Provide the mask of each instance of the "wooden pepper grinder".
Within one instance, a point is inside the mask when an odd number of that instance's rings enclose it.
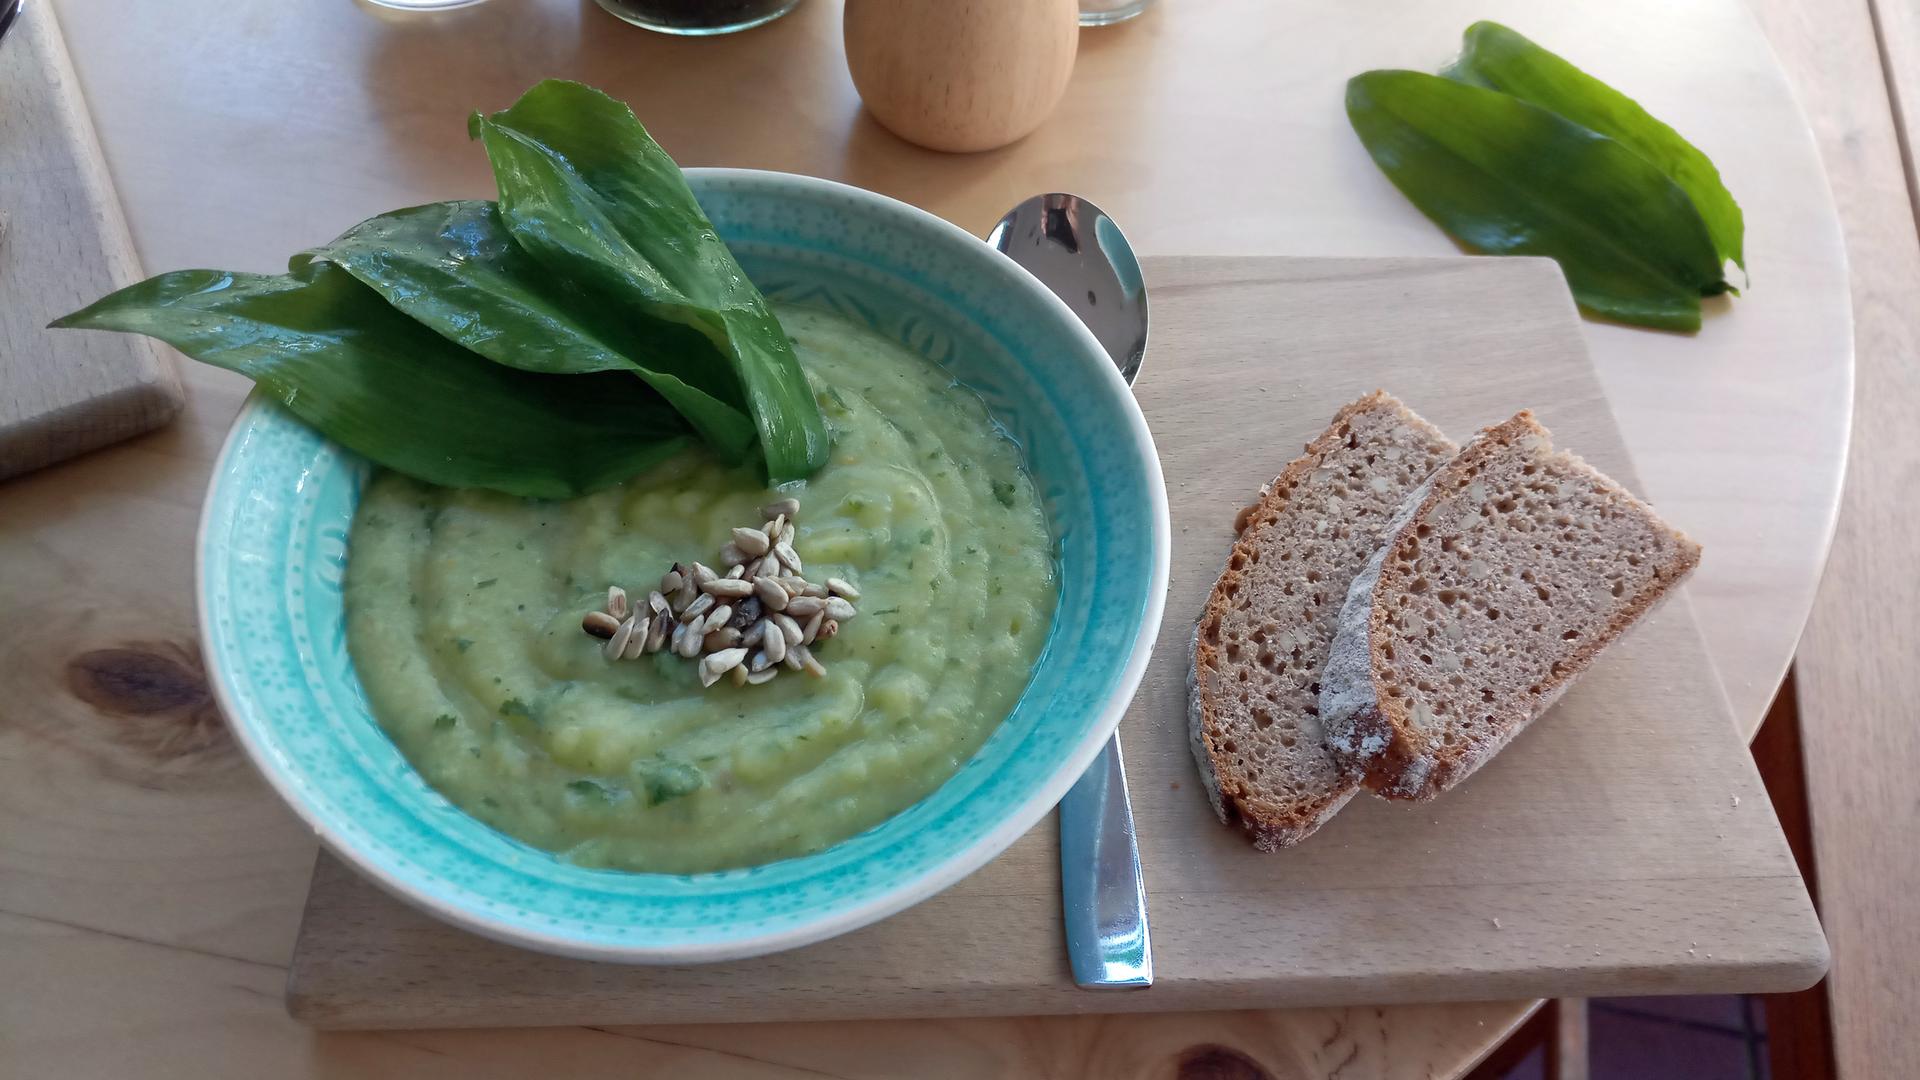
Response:
[[[1009,144],[1032,132],[1046,119],[1063,95],[1075,61],[1078,37],[1078,0],[846,0],[844,14],[845,51],[855,86],[877,121],[900,137],[933,149],[951,152],[983,151]]]

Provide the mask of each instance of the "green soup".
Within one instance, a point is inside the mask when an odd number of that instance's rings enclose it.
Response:
[[[995,428],[980,400],[924,358],[828,314],[780,309],[836,440],[830,463],[807,482],[772,493],[748,468],[724,468],[695,450],[623,485],[572,501],[545,502],[429,486],[389,472],[371,482],[353,522],[345,596],[349,648],[374,715],[425,779],[461,808],[506,833],[584,865],[679,874],[751,865],[816,851],[877,824],[925,796],[961,767],[1012,709],[1042,648],[1055,604],[1053,549],[1043,512],[1015,445]],[[580,622],[614,583],[643,598],[673,562],[713,561],[731,526],[755,523],[757,507],[783,494],[802,501],[794,543],[813,582],[837,575],[860,589],[859,614],[815,650],[824,677],[788,672],[766,685],[700,687],[696,663],[665,652],[611,662]]]

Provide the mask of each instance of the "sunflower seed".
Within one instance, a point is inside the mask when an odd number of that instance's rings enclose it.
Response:
[[[721,562],[728,567],[736,567],[748,561],[751,556],[734,543],[729,542],[720,549],[719,556]]]
[[[744,564],[732,565],[726,575],[726,579],[740,579],[745,576],[746,568]]]
[[[763,651],[771,663],[778,663],[783,660],[788,650],[787,643],[783,634],[776,632],[768,632],[763,637],[760,644]]]
[[[690,630],[687,623],[676,623],[672,630],[668,646],[670,652],[676,655],[682,655]]]
[[[710,568],[697,561],[692,564],[692,577],[696,587],[703,587],[708,583],[716,579],[720,576]]]
[[[838,596],[828,598],[824,602],[824,610],[828,617],[838,620],[845,620],[853,618],[857,613],[857,609],[845,599]]]
[[[772,624],[763,619],[756,622],[744,632],[740,644],[744,646],[751,647],[759,645]]]
[[[750,671],[757,672],[772,666],[774,662],[770,660],[765,651],[761,650],[753,653],[748,665]]]
[[[746,660],[748,650],[735,647],[719,651],[704,658],[701,663],[701,678],[704,686],[711,686],[723,675]]]
[[[712,594],[702,592],[679,612],[679,618],[684,622],[698,621],[718,602]]]
[[[760,685],[773,680],[779,673],[779,667],[767,667],[748,674],[745,680],[748,685]],[[736,671],[744,670],[737,667]]]
[[[803,632],[797,620],[786,614],[782,613],[772,616],[771,620],[775,626],[779,627],[787,645],[791,646],[801,643]]]
[[[824,586],[808,581],[803,578],[791,576],[784,576],[779,579],[790,595],[823,598],[828,595],[828,591]]]
[[[634,619],[628,618],[621,623],[612,636],[608,639],[604,648],[604,652],[607,659],[614,660],[620,659],[631,639],[635,626]]]
[[[671,596],[679,591],[684,579],[677,562],[672,569],[664,574],[660,582],[659,593],[665,596]]]
[[[820,624],[820,641],[827,641],[840,631],[840,621],[836,619],[830,619]]]
[[[736,527],[731,530],[732,541],[739,550],[753,556],[764,556],[773,544],[767,534],[757,529],[745,527]]]
[[[676,623],[670,613],[662,612],[655,615],[651,623],[644,645],[644,651],[648,653],[656,653],[660,651]]]
[[[700,655],[703,644],[704,636],[698,623],[682,623],[678,632],[684,634],[677,650],[679,656],[692,660]]]
[[[789,601],[789,596],[785,588],[775,579],[768,577],[760,577],[753,582],[753,592],[766,609],[777,612],[785,609]]]
[[[612,638],[620,625],[620,621],[604,611],[590,611],[583,617],[582,628],[587,633],[602,640]]]
[[[702,587],[703,592],[709,595],[730,599],[742,598],[755,592],[754,584],[744,579],[728,578],[717,578],[705,583]]]
[[[670,606],[666,598],[661,591],[654,591],[649,593],[647,600],[648,609],[656,615],[670,612]]]
[[[666,602],[678,616],[701,592],[701,586],[693,578],[693,571],[681,571],[680,576],[680,588],[666,594]]]
[[[768,537],[771,542],[778,542],[787,524],[787,520],[785,514],[776,514],[774,518],[763,525],[761,531]]]
[[[798,668],[815,677],[821,677],[825,675],[825,670],[818,660],[814,658],[807,646],[799,645],[789,651],[787,658],[788,665],[793,666],[793,659],[797,655],[800,661]]]
[[[788,497],[771,502],[760,508],[760,513],[763,518],[768,519],[783,515],[790,519],[797,518],[800,508],[800,502],[794,498]]]
[[[773,546],[773,552],[779,561],[791,569],[793,573],[798,574],[803,572],[803,565],[799,556],[788,540],[783,539]]]
[[[851,584],[843,579],[836,577],[828,577],[825,586],[829,592],[844,598],[849,601],[857,602],[860,598],[860,591]]]
[[[807,618],[824,609],[826,601],[818,597],[808,596],[794,596],[789,602],[785,610],[787,614],[797,618]]]
[[[702,649],[710,653],[719,651],[739,645],[742,636],[740,631],[729,627],[722,627],[705,634],[702,643]]]
[[[748,597],[733,603],[734,613],[728,624],[735,629],[743,631],[762,618],[763,608],[759,599],[755,597]]]
[[[631,635],[621,655],[622,659],[636,659],[643,655],[651,627],[651,620],[646,617],[644,613],[636,613],[630,620],[634,625]]]
[[[757,565],[754,577],[778,575],[783,569],[777,556],[770,553],[762,558]]]
[[[824,611],[820,611],[811,616],[803,627],[802,644],[812,644],[820,632],[825,616]]]
[[[728,675],[735,686],[747,686],[749,681],[749,673],[745,665],[737,665],[729,670]]]
[[[730,605],[724,604],[717,604],[705,617],[700,631],[704,634],[710,634],[726,625],[733,615],[733,611]]]
[[[628,598],[626,592],[620,586],[610,586],[607,592],[607,598],[605,609],[608,614],[618,620],[625,620],[630,612]]]

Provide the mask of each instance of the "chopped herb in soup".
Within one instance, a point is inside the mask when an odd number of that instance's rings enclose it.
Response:
[[[504,832],[586,866],[681,874],[752,865],[816,851],[878,824],[933,791],[970,757],[1014,707],[1044,643],[1056,601],[1052,543],[1038,498],[1015,446],[992,423],[979,399],[925,359],[830,314],[785,307],[777,315],[791,336],[835,440],[831,460],[808,480],[771,493],[751,468],[724,468],[703,451],[689,451],[620,486],[560,502],[430,486],[390,472],[370,484],[353,525],[346,591],[349,647],[375,716],[429,782],[463,809]],[[791,539],[810,581],[837,579],[859,596],[859,614],[812,648],[822,673],[791,671],[761,685],[701,684],[701,666],[667,650],[609,661],[603,640],[582,631],[582,613],[603,607],[611,583],[642,604],[671,565],[707,559],[763,506],[786,495],[802,503]]]

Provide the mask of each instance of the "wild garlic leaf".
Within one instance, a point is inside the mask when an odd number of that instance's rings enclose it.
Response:
[[[1712,238],[1687,193],[1652,164],[1622,144],[1542,108],[1494,90],[1420,72],[1381,69],[1349,80],[1345,107],[1354,130],[1380,169],[1422,212],[1462,244],[1489,254],[1547,256],[1558,261],[1579,304],[1600,315],[1656,328],[1694,332],[1700,326],[1700,298],[1727,290]]]
[[[651,138],[626,105],[579,83],[549,80],[537,85],[506,111],[472,117],[469,131],[481,141],[493,166],[503,222],[520,248],[552,271],[635,316],[692,327],[714,343],[730,367],[757,428],[769,477],[776,482],[806,477],[826,463],[830,447],[829,434],[788,339],[695,200],[676,164]]]
[[[476,355],[403,314],[339,267],[316,261],[287,276],[189,270],[164,274],[122,289],[52,325],[140,333],[166,342],[195,360],[242,373],[323,435],[381,464],[422,480],[452,487],[483,487],[524,497],[572,497],[624,480],[675,453],[686,444],[684,423],[646,384],[621,371],[556,377],[516,370]]]
[[[1617,141],[1646,159],[1687,193],[1705,223],[1720,256],[1744,268],[1742,212],[1708,156],[1629,97],[1510,28],[1484,20],[1466,30],[1461,56],[1441,74],[1496,90],[1541,107]]]
[[[684,326],[621,317],[616,307],[595,298],[525,254],[512,240],[494,203],[468,200],[430,204],[391,212],[361,223],[327,245],[296,255],[291,264],[296,272],[317,259],[340,267],[385,298],[389,304],[450,340],[497,363],[541,374],[567,375],[629,370],[661,394],[724,461],[740,462],[751,448],[756,431],[722,359],[705,337]]]

